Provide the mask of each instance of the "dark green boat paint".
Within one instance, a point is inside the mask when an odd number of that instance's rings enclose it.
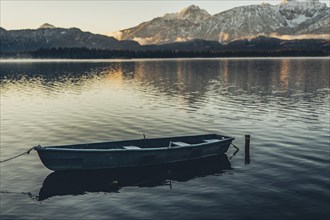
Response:
[[[47,168],[55,171],[66,170],[88,170],[118,168],[151,166],[156,165],[173,163],[187,161],[209,157],[226,153],[234,138],[226,136],[214,134],[207,134],[203,135],[187,136],[150,139],[145,139],[97,143],[43,147],[39,146],[34,149],[37,151],[42,162]]]

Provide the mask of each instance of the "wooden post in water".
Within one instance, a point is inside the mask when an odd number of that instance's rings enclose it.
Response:
[[[245,135],[245,165],[250,164],[250,135]]]

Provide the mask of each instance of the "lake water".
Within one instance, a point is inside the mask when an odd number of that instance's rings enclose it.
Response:
[[[148,138],[214,133],[236,137],[234,144],[241,150],[231,159],[235,149],[231,147],[225,156],[169,169],[128,171],[122,173],[56,174],[43,166],[35,152],[1,164],[1,195],[0,219],[330,219],[330,154],[329,149],[330,113],[330,59],[280,58],[276,59],[190,59],[154,60],[28,61],[1,61],[1,160],[17,155],[38,144],[45,146],[142,138],[144,132]],[[251,134],[250,164],[245,164],[244,134]]]

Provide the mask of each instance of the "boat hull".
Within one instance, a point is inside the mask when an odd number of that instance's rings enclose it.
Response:
[[[228,138],[212,143],[205,143],[191,144],[183,146],[176,146],[145,148],[136,148],[132,147],[128,149],[107,149],[103,147],[102,149],[94,148],[72,148],[38,147],[36,149],[42,162],[48,169],[56,171],[67,170],[83,170],[104,169],[151,166],[156,165],[173,163],[194,160],[226,153],[233,139],[234,138]]]

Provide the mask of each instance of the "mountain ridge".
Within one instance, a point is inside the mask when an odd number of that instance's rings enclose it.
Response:
[[[8,30],[0,27],[0,49],[2,54],[35,51],[42,49],[71,48],[82,48],[102,50],[142,52],[147,50],[156,51],[186,51],[239,50],[235,45],[241,45],[243,50],[265,50],[264,42],[268,42],[277,48],[267,48],[271,50],[278,48],[285,51],[285,47],[279,46],[278,42],[284,45],[290,45],[294,49],[315,50],[307,46],[315,47],[322,51],[328,51],[330,42],[330,8],[316,0],[310,0],[302,4],[294,0],[287,0],[276,6],[266,4],[238,7],[212,15],[194,4],[176,13],[166,14],[162,17],[155,18],[148,22],[144,22],[133,28],[125,30],[125,34],[129,37],[118,40],[113,37],[83,31],[78,28],[60,28],[46,22],[36,29]],[[285,41],[295,39],[301,40],[294,43]],[[246,19],[245,15],[249,15],[250,19]],[[297,35],[291,35],[292,30]],[[311,40],[320,38],[326,40]],[[310,39],[310,41],[301,41],[304,39]],[[281,30],[274,33],[274,29]]]
[[[195,39],[215,40],[224,43],[246,38],[249,38],[261,35],[269,36],[274,35],[290,35],[294,36],[305,35],[320,35],[329,34],[330,26],[330,9],[327,5],[316,0],[301,1],[293,0],[286,0],[277,5],[272,5],[265,3],[258,5],[253,5],[236,7],[222,12],[211,15],[205,10],[198,7],[199,6],[192,5],[176,13],[170,13],[142,23],[134,27],[121,30],[112,34],[116,39],[125,40],[133,40],[143,44],[160,44],[184,41]]]
[[[2,52],[7,51],[31,51],[36,50],[42,48],[51,48],[64,47],[73,48],[82,47],[100,49],[125,50],[136,48],[140,46],[137,42],[128,40],[124,40],[120,41],[112,37],[107,36],[83,31],[78,28],[64,28],[56,27],[52,25],[46,23],[35,29],[9,30],[0,27],[0,48]]]

